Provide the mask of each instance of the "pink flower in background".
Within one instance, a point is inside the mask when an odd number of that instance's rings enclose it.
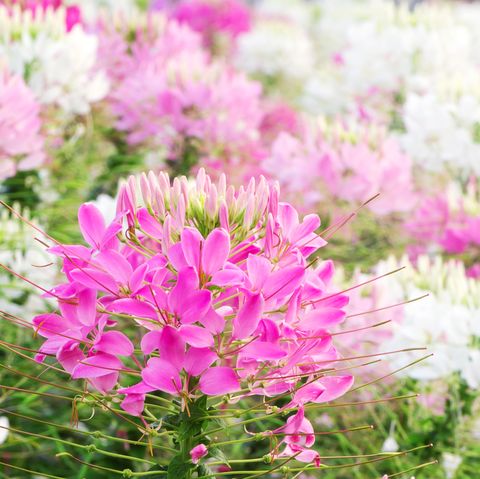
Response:
[[[140,183],[143,199],[137,198],[137,184],[133,177],[120,189],[116,219],[108,226],[94,205],[85,204],[79,210],[79,224],[87,245],[57,245],[50,251],[62,259],[66,282],[53,288],[50,295],[58,300],[59,312],[37,316],[34,321],[35,329],[46,339],[36,359],[40,362],[53,355],[74,379],[84,379],[102,394],[114,390],[125,396],[121,406],[132,415],[142,414],[146,393],[160,390],[183,401],[203,395],[272,396],[291,395],[291,402],[287,407],[299,407],[298,413],[287,420],[287,425],[271,433],[285,436],[281,455],[293,456],[302,461],[319,463],[318,454],[311,449],[315,439],[310,422],[303,415],[303,405],[331,401],[346,393],[353,385],[353,376],[326,373],[339,357],[329,331],[343,321],[348,298],[332,284],[334,269],[330,260],[310,264],[311,255],[327,243],[315,233],[321,223],[317,215],[308,215],[301,220],[292,205],[279,202],[279,189],[262,178],[236,190],[227,184],[224,175],[215,185],[202,169],[194,182],[176,178],[172,186],[166,174],[142,176]],[[137,383],[118,388],[132,374],[137,376]],[[192,459],[197,460],[207,452],[200,448],[192,450]],[[126,324],[137,333],[128,338]],[[130,370],[123,378],[127,362]]]
[[[117,128],[126,133],[128,142],[132,145],[154,149],[166,160],[179,163],[183,161],[195,163],[202,157],[211,168],[217,168],[221,171],[231,163],[229,171],[236,172],[238,163],[247,163],[255,168],[255,158],[263,152],[259,142],[259,127],[262,116],[260,100],[262,87],[220,61],[213,61],[201,45],[196,34],[160,16],[155,21],[165,22],[160,34],[154,32],[138,33],[136,41],[130,45],[119,41],[117,32],[104,40],[112,39],[115,56],[103,56],[103,63],[113,61],[108,69],[115,85],[110,96],[110,108],[117,119]],[[186,30],[187,38],[182,37]]]
[[[411,160],[401,152],[399,145],[382,131],[374,131],[359,125],[359,131],[345,129],[339,126],[329,131],[306,129],[304,133],[298,137],[288,133],[280,133],[272,145],[270,154],[263,163],[264,170],[274,178],[279,180],[289,194],[300,202],[311,207],[328,198],[344,201],[351,205],[359,205],[379,193],[380,197],[368,205],[369,210],[380,216],[411,210],[415,203]]]
[[[271,144],[280,133],[284,132],[294,136],[301,136],[304,130],[302,119],[298,112],[288,105],[283,103],[278,103],[271,105],[265,105],[264,108],[265,109],[260,126],[260,131],[263,143]]]
[[[473,258],[478,254],[474,253],[480,250],[480,213],[469,211],[468,204],[473,202],[468,196],[463,196],[457,192],[449,193],[447,188],[447,194],[441,194],[434,196],[425,196],[421,199],[412,219],[406,223],[406,229],[416,241],[415,245],[410,250],[411,257],[415,257],[419,254],[434,249],[442,251],[448,255],[457,256],[469,251],[473,251]],[[471,277],[480,277],[480,264],[469,264],[467,272]],[[471,194],[476,195],[474,190]]]
[[[396,212],[407,212],[413,208],[416,200],[413,188],[412,165],[411,159],[403,153],[395,140],[383,135],[374,140],[375,144],[371,144],[368,137],[362,138],[355,142],[337,140],[330,144],[327,139],[328,162],[333,173],[327,183],[327,187],[333,196],[344,200],[350,203],[361,203],[380,193],[379,197],[367,207],[377,215],[382,216]]]
[[[206,45],[210,47],[214,45],[216,36],[221,35],[225,35],[232,41],[239,35],[250,30],[251,26],[251,13],[247,4],[240,0],[183,0],[171,6],[170,16],[180,22],[188,25],[191,29],[200,33]],[[153,8],[165,8],[165,2],[153,2]]]
[[[197,464],[201,458],[205,457],[208,453],[208,451],[207,447],[203,444],[198,444],[200,445],[195,446],[190,452],[191,459],[194,464]]]
[[[25,84],[22,78],[0,71],[0,179],[15,175],[16,171],[34,169],[42,165],[46,158],[43,148],[44,141],[40,131],[41,127],[40,108],[32,92]]]

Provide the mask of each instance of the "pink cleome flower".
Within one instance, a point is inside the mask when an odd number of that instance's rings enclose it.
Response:
[[[182,0],[171,7],[170,12],[170,16],[181,23],[187,24],[191,29],[200,33],[206,46],[211,47],[215,42],[216,36],[223,35],[227,37],[232,41],[236,39],[239,35],[250,30],[252,19],[252,15],[250,10],[246,3],[240,0]],[[162,9],[167,6],[165,0],[158,2],[152,2],[152,9]]]
[[[79,224],[87,246],[57,244],[50,251],[62,259],[66,281],[48,294],[58,300],[58,312],[43,314],[34,319],[35,329],[46,339],[37,357],[38,362],[52,355],[74,379],[84,379],[103,394],[114,390],[123,397],[122,408],[134,415],[142,414],[146,393],[160,391],[179,398],[183,404],[200,396],[233,396],[235,400],[247,396],[290,396],[287,407],[297,410],[284,427],[268,434],[284,436],[284,450],[275,454],[294,455],[300,460],[318,462],[318,454],[310,450],[314,440],[310,424],[303,414],[304,404],[330,401],[344,394],[353,384],[351,375],[328,375],[326,371],[339,357],[329,330],[343,321],[348,298],[331,283],[334,269],[331,261],[312,262],[310,255],[327,244],[315,231],[320,227],[318,215],[308,215],[302,221],[291,205],[279,202],[278,186],[269,186],[264,178],[236,191],[222,176],[216,185],[201,169],[194,182],[178,177],[172,184],[165,173],[142,175],[139,186],[133,176],[122,188],[119,195],[116,220],[107,225],[96,207],[87,203],[79,209]],[[135,384],[124,384],[133,373],[138,378]],[[142,199],[135,196],[140,186]]]
[[[455,257],[468,251],[471,252],[470,257],[477,259],[480,248],[480,215],[474,212],[470,212],[467,207],[468,198],[456,195],[451,202],[445,194],[422,197],[413,217],[406,224],[406,229],[416,241],[416,246],[410,250],[410,255],[414,258],[419,254],[436,248],[448,255]],[[480,263],[469,264],[467,272],[470,277],[480,277]]]
[[[355,128],[341,125],[319,128],[313,125],[296,135],[283,132],[273,141],[270,154],[263,162],[264,171],[278,180],[290,196],[299,198],[310,207],[315,206],[329,198],[346,202],[358,206],[380,192],[378,199],[367,206],[377,216],[410,211],[415,204],[415,198],[411,159],[403,153],[394,139],[387,137],[386,132],[367,125],[358,124]]]
[[[100,35],[100,66],[106,67],[113,85],[109,101],[111,110],[116,119],[116,127],[125,133],[129,143],[138,147],[157,149],[163,153],[164,159],[179,163],[193,151],[196,160],[204,157],[206,164],[223,171],[222,165],[230,163],[237,168],[244,158],[254,156],[259,148],[259,128],[262,117],[260,84],[252,81],[220,60],[213,60],[202,44],[199,35],[182,25],[159,14],[152,14],[147,18],[145,27],[134,32],[134,36],[126,23],[115,28],[105,27]]]
[[[40,132],[41,127],[40,108],[31,90],[27,87],[22,78],[0,70],[0,180],[12,176],[19,170],[27,170],[39,167],[44,163],[46,157],[43,148],[43,138]]]

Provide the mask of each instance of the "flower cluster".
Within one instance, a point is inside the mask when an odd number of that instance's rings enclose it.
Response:
[[[223,42],[232,43],[239,35],[250,30],[251,26],[251,14],[247,5],[239,0],[225,0],[221,1],[213,0],[188,0],[179,2],[172,6],[169,12],[169,16],[181,23],[185,23],[193,30],[200,33],[206,46],[215,50],[221,47]],[[161,9],[165,7],[165,1],[161,0],[162,1],[152,2],[152,9]]]
[[[34,284],[42,284],[46,289],[54,286],[57,275],[56,268],[52,261],[52,257],[45,250],[44,246],[32,237],[32,229],[22,220],[11,214],[8,210],[4,209],[0,215],[0,264],[4,266],[0,271],[0,312],[14,315],[24,320],[31,321],[34,315],[45,309],[46,303],[37,293],[32,284],[28,284],[19,278],[26,278]],[[28,220],[29,213],[24,210],[23,215]],[[39,228],[38,224],[33,223],[34,227]]]
[[[353,383],[352,375],[326,375],[329,366],[339,357],[328,330],[343,320],[348,297],[336,289],[331,280],[334,270],[332,261],[309,261],[310,255],[327,243],[315,232],[321,224],[318,215],[308,215],[301,221],[292,205],[279,202],[278,188],[270,185],[262,178],[237,191],[222,178],[215,185],[201,169],[193,183],[184,178],[175,179],[172,187],[165,173],[143,175],[138,186],[133,176],[120,191],[115,221],[107,225],[95,206],[86,203],[79,209],[79,224],[88,246],[56,244],[50,251],[61,258],[67,282],[52,288],[51,296],[58,300],[59,313],[48,313],[35,317],[34,324],[38,333],[46,338],[37,360],[53,354],[74,379],[85,378],[99,391],[106,393],[120,385],[123,371],[139,376],[140,382],[116,390],[125,396],[121,406],[133,415],[142,414],[146,393],[160,391],[180,398],[185,406],[200,395],[214,396],[235,395],[236,399],[246,396],[291,396],[287,406],[298,409],[276,433],[288,432],[283,453],[307,462],[317,460],[318,454],[310,450],[315,435],[295,437],[294,433],[312,433],[312,426],[304,417],[303,405],[329,401],[345,393]],[[143,207],[138,207],[137,187],[142,191]]]
[[[402,317],[394,323],[391,338],[384,342],[382,347],[387,351],[405,348],[426,347],[434,356],[398,373],[423,382],[441,379],[448,380],[456,371],[471,388],[476,389],[480,388],[479,365],[480,351],[474,339],[480,337],[480,305],[479,300],[480,282],[467,276],[463,264],[455,261],[443,261],[439,256],[432,259],[426,256],[420,256],[413,267],[405,257],[400,263],[391,258],[378,266],[376,273],[380,274],[394,270],[400,264],[407,266],[405,270],[389,280],[388,289],[393,304],[417,298],[429,293],[429,296],[417,302],[405,304],[402,308]],[[398,361],[393,355],[388,361],[393,368],[405,364],[405,357]],[[416,352],[406,353],[413,361]]]
[[[40,107],[33,94],[21,78],[3,71],[0,65],[0,180],[14,175],[17,170],[26,170],[40,167],[45,161],[46,157],[43,147],[44,141],[40,131],[41,124],[40,115]]]
[[[261,115],[260,102],[261,86],[233,70],[221,61],[213,60],[202,46],[200,37],[185,27],[156,13],[151,18],[155,28],[146,27],[146,32],[138,31],[134,43],[130,45],[127,38],[128,28],[121,33],[117,29],[104,39],[106,57],[101,61],[115,65],[122,64],[127,68],[107,68],[112,72],[114,87],[110,95],[111,110],[117,119],[117,128],[127,133],[128,142],[133,145],[143,145],[158,150],[161,159],[195,164],[198,158],[212,164],[226,158],[231,162],[239,162],[255,147]],[[117,47],[110,47],[112,40]]]
[[[0,6],[0,28],[2,32],[0,40],[0,57],[9,70],[23,77],[35,94],[38,101],[43,105],[55,105],[66,115],[89,113],[91,104],[103,99],[108,90],[108,83],[104,74],[95,70],[98,42],[96,36],[85,31],[76,17],[72,21],[72,11],[56,2],[48,2],[32,5],[27,2],[25,6],[16,5],[12,7]]]
[[[410,249],[413,257],[418,254],[427,251],[443,252],[456,257],[464,256],[468,268],[467,272],[469,276],[478,277],[480,273],[479,259],[480,243],[480,203],[478,199],[477,186],[475,182],[470,182],[464,194],[461,187],[455,183],[451,183],[447,189],[446,194],[424,197],[413,216],[405,226],[416,241],[415,246]]]
[[[412,163],[409,157],[403,153],[395,139],[388,136],[384,128],[356,123],[336,124],[330,125],[323,122],[319,125],[308,129],[298,137],[288,133],[280,133],[272,144],[270,156],[262,163],[264,169],[272,177],[276,178],[287,191],[295,196],[302,195],[302,203],[306,205],[314,205],[327,198],[345,201],[351,208],[355,205],[359,205],[378,194],[379,198],[368,206],[376,215],[381,216],[396,212],[403,212],[411,210],[415,204],[415,197],[412,173]]]

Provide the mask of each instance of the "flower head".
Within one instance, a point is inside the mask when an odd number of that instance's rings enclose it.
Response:
[[[32,89],[38,101],[43,105],[55,105],[67,115],[88,113],[91,104],[102,99],[108,91],[108,83],[103,73],[94,70],[97,54],[97,40],[95,35],[87,33],[79,23],[67,24],[68,9],[60,5],[56,8],[31,8],[21,9],[18,4],[10,8],[0,5],[0,27],[2,34],[0,41],[0,55],[5,61],[10,70],[23,77],[25,81]]]
[[[41,121],[39,113],[40,108],[32,92],[25,84],[21,77],[2,71],[0,66],[0,179],[12,176],[19,170],[26,170],[38,168],[45,162],[46,158],[43,148],[43,138],[40,131],[41,127]]]
[[[108,225],[94,205],[86,204],[79,209],[79,224],[87,245],[57,245],[50,250],[63,259],[63,268],[67,281],[51,290],[59,304],[59,313],[39,315],[34,322],[39,334],[46,337],[37,360],[53,354],[74,379],[84,378],[103,393],[117,388],[128,365],[135,370],[140,382],[117,390],[125,396],[122,407],[133,414],[141,414],[146,393],[160,391],[179,398],[185,406],[200,396],[233,396],[238,400],[245,396],[290,396],[288,407],[301,409],[305,404],[326,402],[342,395],[352,386],[353,378],[348,375],[327,375],[324,369],[339,357],[328,330],[342,321],[348,298],[332,285],[333,266],[331,261],[311,262],[310,255],[327,243],[315,233],[321,222],[317,215],[308,215],[302,221],[291,205],[280,202],[278,188],[267,184],[263,178],[237,190],[227,184],[223,176],[216,185],[201,169],[194,182],[181,177],[171,183],[165,173],[143,175],[138,184],[133,176],[120,190],[115,221]],[[296,431],[310,430],[308,420],[289,418],[285,430],[278,430],[277,434],[286,434],[285,450],[294,456],[300,451],[310,461],[318,456],[304,450],[312,446],[314,437],[295,439]],[[142,190],[142,199],[137,196],[137,188]],[[130,328],[137,332],[127,337]]]

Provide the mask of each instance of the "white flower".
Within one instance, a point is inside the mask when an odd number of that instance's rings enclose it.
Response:
[[[30,12],[14,9],[14,14],[9,15],[4,7],[0,6],[0,27],[3,31],[0,40],[0,58],[4,58],[10,70],[24,77],[40,102],[46,105],[56,104],[66,114],[85,114],[89,112],[91,104],[103,99],[108,92],[109,86],[106,75],[102,72],[96,71],[96,65],[98,42],[96,35],[87,33],[80,25],[76,24],[69,33],[65,24],[65,11],[61,8],[54,12],[48,9],[44,15],[38,14],[33,21]]]
[[[480,120],[480,98],[464,95],[454,101],[443,101],[437,95],[429,94],[421,96],[413,93],[408,96],[404,107],[403,118],[406,131],[401,140],[406,150],[419,165],[430,171],[441,171],[446,166],[461,173],[465,177],[472,173],[480,174],[480,145],[474,137],[474,127]]]
[[[110,223],[115,219],[116,213],[116,204],[117,200],[114,198],[106,194],[101,194],[92,203],[98,208],[105,220],[106,224]]]
[[[0,419],[0,445],[4,443],[7,439],[9,434],[9,426],[10,428],[9,419],[5,416],[1,416]]]
[[[40,236],[37,232],[21,220],[11,215],[5,208],[0,214],[0,263],[5,265],[13,271],[45,289],[53,287],[55,283],[56,269],[52,261],[52,256],[46,252],[46,247],[34,238]],[[27,283],[14,277],[3,269],[0,269],[0,310],[20,317],[25,320],[31,320],[34,315],[45,308],[45,300],[39,297],[38,291]],[[24,212],[23,216],[28,218],[28,212]]]
[[[472,339],[477,336],[480,329],[480,281],[467,277],[463,265],[457,262],[444,262],[439,256],[432,260],[426,256],[420,256],[414,268],[405,257],[400,263],[393,259],[379,264],[376,275],[396,269],[399,264],[406,265],[406,269],[389,278],[388,290],[395,293],[396,297],[392,304],[421,296],[428,293],[428,297],[416,302],[404,305],[402,319],[392,325],[393,336],[381,346],[381,351],[426,347],[433,356],[398,373],[424,382],[447,377],[456,372],[460,373],[471,388],[480,388],[480,378],[477,372],[480,362],[479,351],[469,349]],[[421,352],[415,351],[389,357],[389,362],[393,368],[399,368],[421,357]]]
[[[462,457],[454,454],[446,452],[442,454],[442,464],[446,474],[447,479],[452,479],[455,475],[458,468],[462,462]]]
[[[104,15],[124,15],[125,17],[129,17],[138,13],[138,8],[134,0],[82,0],[81,5],[82,17],[89,23],[93,23],[100,17]],[[68,0],[67,4],[75,5],[79,3],[78,0]]]
[[[235,62],[238,67],[248,73],[270,78],[279,76],[291,80],[297,80],[305,78],[313,68],[314,59],[313,47],[307,34],[302,28],[295,24],[282,19],[266,18],[258,20],[252,31],[241,36],[238,41],[238,50]]]
[[[389,435],[382,445],[382,451],[385,452],[396,452],[399,450],[399,446],[397,442],[393,436]]]
[[[462,376],[467,383],[469,387],[473,389],[480,390],[480,350],[469,349],[468,354],[468,358],[461,372]]]

